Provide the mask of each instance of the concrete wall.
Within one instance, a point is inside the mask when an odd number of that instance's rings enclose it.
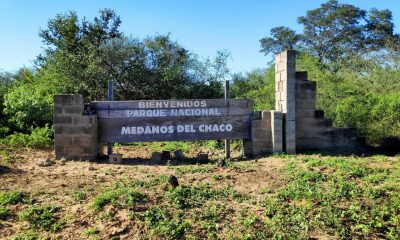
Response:
[[[295,87],[295,70],[296,52],[292,50],[288,50],[275,55],[275,109],[282,112],[284,115],[284,142],[283,146],[285,152],[290,153],[296,153],[296,122],[295,118],[296,114]]]
[[[296,148],[298,152],[313,151],[318,151],[328,153],[342,154],[361,153],[366,151],[365,139],[358,136],[356,129],[350,128],[334,128],[332,125],[332,120],[324,117],[324,111],[316,109],[316,81],[308,81],[307,72],[296,72],[296,92],[295,96],[296,100]]]
[[[283,139],[283,151],[290,153],[311,151],[315,151],[344,154],[353,153],[361,153],[367,150],[364,138],[358,136],[356,129],[350,128],[333,128],[332,120],[324,118],[324,111],[316,109],[316,82],[308,80],[307,72],[296,72],[296,55],[294,50],[288,50],[276,55],[275,60],[275,108],[283,113],[282,137]]]
[[[84,114],[84,107],[82,95],[54,95],[54,121],[55,141],[54,145],[56,157],[58,159],[64,158],[68,160],[97,160],[98,152],[97,115],[88,115]]]
[[[282,112],[278,111],[259,111],[254,114],[252,122],[251,136],[251,140],[244,140],[244,155],[251,157],[264,154],[269,154],[282,151]]]

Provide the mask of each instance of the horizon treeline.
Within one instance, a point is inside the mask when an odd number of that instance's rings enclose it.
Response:
[[[168,35],[156,35],[141,39],[127,37],[131,34],[120,32],[121,20],[117,13],[108,9],[99,10],[99,16],[91,20],[79,18],[75,12],[55,15],[39,33],[43,43],[44,50],[36,59],[34,67],[20,69],[14,73],[0,72],[0,133],[3,143],[14,145],[41,146],[51,143],[52,133],[52,104],[53,95],[59,93],[78,93],[84,95],[85,101],[106,100],[108,80],[115,80],[115,100],[156,99],[175,99],[223,98],[223,81],[232,78],[231,97],[254,99],[256,110],[274,109],[274,67],[272,62],[264,68],[244,73],[232,73],[227,64],[231,56],[228,50],[217,51],[214,57],[203,59],[190,50],[186,49]],[[400,35],[394,32],[394,25],[391,10],[364,10],[349,4],[342,4],[335,0],[329,0],[318,8],[307,11],[305,15],[298,18],[298,23],[304,28],[300,34],[287,27],[279,26],[271,29],[269,34],[260,40],[261,49],[268,57],[286,49],[298,50],[297,71],[308,71],[309,80],[317,81],[317,107],[325,111],[327,117],[332,118],[336,127],[354,127],[373,144],[380,143],[384,138],[400,136]]]

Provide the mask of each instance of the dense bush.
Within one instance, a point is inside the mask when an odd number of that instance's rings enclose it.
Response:
[[[36,148],[42,148],[50,146],[53,142],[53,133],[54,135],[53,129],[49,127],[46,125],[45,127],[41,128],[31,128],[30,133],[15,133],[6,137],[0,141],[0,143],[5,144],[9,146],[20,146]]]
[[[238,98],[245,98],[254,100],[254,106],[256,110],[263,110],[274,109],[275,103],[275,90],[274,69],[273,65],[262,71],[261,69],[246,73],[246,75],[238,74],[233,77],[233,84],[231,88],[231,97]]]

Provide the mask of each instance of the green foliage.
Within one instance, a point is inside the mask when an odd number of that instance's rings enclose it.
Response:
[[[0,220],[6,220],[9,215],[9,213],[8,209],[4,207],[0,207]]]
[[[47,124],[52,124],[53,108],[53,95],[59,91],[59,88],[53,84],[44,77],[37,76],[34,80],[34,82],[24,83],[21,82],[9,90],[5,96],[4,103],[4,112],[9,122],[14,129],[20,132],[27,133],[32,128],[43,127]]]
[[[339,62],[355,55],[361,56],[370,53],[377,52],[398,47],[399,43],[398,34],[394,34],[394,25],[391,11],[386,9],[381,11],[374,8],[369,11],[364,10],[350,4],[342,4],[335,0],[329,0],[318,8],[307,11],[306,16],[298,17],[298,23],[304,26],[302,34],[297,34],[292,30],[286,27],[276,27],[271,29],[270,37],[266,37],[260,40],[262,49],[266,54],[271,53],[277,53],[286,49],[297,49],[308,52],[320,62]]]
[[[333,73],[318,63],[316,59],[305,53],[300,53],[298,59],[298,70],[308,71],[309,79],[317,80],[317,107],[324,110],[326,116],[333,119],[336,127],[354,127],[372,143],[378,143],[382,138],[400,135],[399,125],[400,125],[398,110],[399,108],[400,74],[396,66],[382,65],[377,61],[380,59],[368,60],[357,58],[352,58],[352,65],[340,64],[340,70]]]
[[[240,202],[249,198],[245,195],[239,194],[232,188],[228,186],[222,189],[216,189],[208,184],[201,184],[197,186],[180,186],[174,189],[170,189],[167,195],[170,202],[174,204],[178,209],[187,209],[204,206],[203,205],[207,200],[225,199],[230,197]]]
[[[41,239],[38,233],[37,233],[33,231],[27,231],[29,232],[25,232],[20,234],[14,235],[14,236],[9,239],[11,240],[39,240]]]
[[[30,134],[18,133],[13,134],[8,136],[2,140],[1,139],[0,143],[5,144],[9,146],[22,146],[34,148],[42,148],[50,146],[53,142],[53,129],[48,127],[46,124],[46,126],[42,128],[36,127],[38,128],[32,128]]]
[[[159,35],[141,40],[126,37],[119,31],[120,21],[119,16],[112,10],[105,9],[100,11],[100,16],[91,21],[85,19],[80,21],[76,13],[72,12],[62,15],[58,15],[53,19],[49,20],[47,28],[40,32],[40,36],[47,45],[46,54],[40,58],[41,71],[46,72],[50,71],[58,79],[62,79],[67,92],[80,93],[88,100],[106,100],[107,80],[115,79],[115,95],[117,100],[132,99],[155,99],[216,97],[222,95],[222,87],[220,80],[228,74],[226,64],[229,54],[225,51],[219,51],[213,61],[209,60],[201,61],[197,56],[192,54],[176,42],[170,39],[169,35]]]
[[[368,167],[367,162],[361,159],[341,158],[334,157],[320,161],[313,158],[304,157],[299,160],[291,160],[286,168],[286,174],[289,181],[288,185],[280,189],[278,193],[271,198],[269,197],[264,201],[265,213],[268,218],[266,225],[274,234],[278,238],[291,238],[306,239],[310,233],[318,229],[324,229],[329,232],[333,232],[339,237],[343,239],[358,237],[385,236],[389,239],[395,239],[399,237],[398,219],[399,204],[398,185],[394,177],[396,169],[386,170]],[[382,181],[377,181],[372,184],[358,180],[360,179],[384,179],[386,183],[396,187],[390,191],[383,189]],[[329,174],[324,173],[327,169]]]
[[[4,97],[11,88],[15,79],[14,80],[14,76],[10,73],[6,73],[8,72],[2,73],[0,71],[0,137],[4,137],[5,136],[9,133],[10,129],[8,125],[7,119],[5,117],[3,112],[4,106]]]
[[[133,189],[125,187],[117,187],[117,188],[105,191],[93,199],[88,208],[94,209],[96,211],[101,211],[106,204],[111,204],[115,206],[122,207],[133,207],[139,204],[147,201],[147,195]]]
[[[87,193],[83,191],[78,191],[74,193],[74,199],[77,201],[82,201],[87,199]]]
[[[1,191],[0,194],[0,205],[11,205],[21,203],[25,203],[30,202],[30,200],[29,196],[25,193],[20,191],[15,190],[13,191]]]
[[[185,233],[190,229],[191,225],[188,221],[183,221],[178,215],[173,215],[165,210],[155,206],[147,210],[143,215],[146,225],[150,228],[153,235],[155,234],[164,239],[181,239]]]
[[[86,237],[100,233],[99,232],[99,231],[96,227],[92,227],[87,229],[86,229],[82,232],[81,236]]]
[[[290,49],[294,49],[301,38],[302,36],[298,34],[293,30],[287,27],[279,26],[281,27],[275,27],[270,30],[270,33],[271,37],[267,37],[263,38],[260,40],[261,48],[262,48],[261,52],[265,52],[266,54],[273,53],[279,53],[285,50]]]
[[[275,109],[275,89],[274,70],[274,66],[270,66],[267,70],[256,70],[246,74],[246,76],[239,75],[235,75],[233,79],[233,84],[231,88],[231,96],[235,98],[246,98],[254,100],[254,106],[256,110]]]
[[[33,228],[38,229],[42,229],[47,231],[51,231],[55,232],[61,229],[65,222],[64,220],[60,220],[56,214],[61,208],[57,206],[48,205],[44,206],[33,206],[20,212],[19,215],[20,219],[23,220],[28,221]]]

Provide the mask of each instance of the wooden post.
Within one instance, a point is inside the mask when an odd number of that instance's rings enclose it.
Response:
[[[111,79],[109,82],[108,80],[108,101],[113,101],[114,95],[114,91],[113,87],[114,83]],[[107,151],[108,155],[112,154],[113,152],[113,143],[107,143]]]
[[[230,140],[226,139],[225,140],[225,158],[228,159],[230,158]],[[229,82],[227,79],[225,82],[225,99],[229,99]],[[229,108],[228,110],[228,115],[229,113]]]

